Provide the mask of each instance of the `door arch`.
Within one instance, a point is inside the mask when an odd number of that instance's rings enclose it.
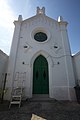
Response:
[[[33,94],[49,94],[49,81],[48,68],[48,63],[45,57],[41,55],[39,55],[35,60],[33,64]]]

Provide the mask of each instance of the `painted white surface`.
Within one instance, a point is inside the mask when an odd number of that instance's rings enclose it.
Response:
[[[0,88],[4,87],[3,86],[4,80],[4,75],[7,71],[8,59],[8,55],[7,55],[0,50]]]
[[[38,11],[38,13],[37,15],[33,17],[22,21],[22,19],[15,22],[15,30],[14,32],[12,45],[9,60],[8,73],[10,74],[7,78],[6,88],[7,86],[9,89],[9,90],[4,98],[9,100],[11,95],[11,91],[13,84],[15,78],[14,77],[16,72],[26,72],[25,87],[25,97],[32,97],[33,81],[33,65],[34,61],[40,54],[44,56],[47,59],[49,68],[49,97],[54,98],[60,100],[74,100],[75,98],[75,94],[74,90],[75,82],[73,70],[71,53],[69,43],[67,32],[67,22],[61,21],[59,22],[46,16],[43,12]],[[34,34],[37,32],[42,32],[46,33],[48,37],[47,41],[41,43],[34,40]],[[56,46],[59,48],[54,48],[54,46]],[[24,46],[27,46],[27,48],[24,48]],[[23,63],[24,61],[24,65]]]
[[[79,52],[73,56],[73,62],[75,74],[76,84],[78,84],[80,85],[80,52]],[[79,83],[77,83],[77,82],[78,82]]]

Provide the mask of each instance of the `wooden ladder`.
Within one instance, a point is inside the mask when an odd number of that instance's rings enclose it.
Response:
[[[12,104],[18,104],[20,109],[21,104],[22,96],[22,95],[24,87],[24,82],[26,78],[26,72],[22,73],[17,72],[15,76],[15,79],[13,85],[11,97],[10,102],[9,108],[10,108]]]

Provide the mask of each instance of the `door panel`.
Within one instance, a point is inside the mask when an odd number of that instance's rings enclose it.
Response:
[[[48,77],[48,73],[47,75],[48,71],[46,66],[42,68],[42,85],[43,83],[42,92],[43,94],[47,94],[49,92],[49,88]]]
[[[33,80],[34,78],[33,83],[33,89],[34,93],[39,94],[41,93],[41,78],[39,70],[40,72],[40,68],[38,67],[36,68],[34,68],[34,76]]]
[[[41,55],[39,56],[38,56],[34,62],[33,69],[33,94],[48,94],[49,92],[49,88],[48,75],[48,64],[46,59]]]

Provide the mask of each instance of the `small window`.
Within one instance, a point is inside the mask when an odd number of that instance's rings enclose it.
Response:
[[[46,34],[42,32],[39,32],[34,35],[34,39],[39,42],[43,42],[47,40],[47,35]]]

